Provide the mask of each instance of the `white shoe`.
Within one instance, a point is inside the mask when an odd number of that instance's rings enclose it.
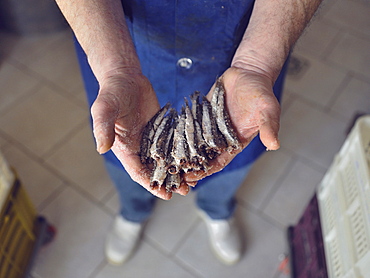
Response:
[[[125,262],[132,254],[139,241],[140,236],[143,228],[143,224],[129,221],[125,219],[120,215],[115,218],[112,229],[108,234],[106,241],[105,251],[108,262],[114,265],[119,265]]]
[[[206,224],[208,230],[210,242],[212,248],[215,254],[218,258],[222,262],[228,265],[232,265],[236,263],[240,260],[242,253],[242,241],[240,233],[234,218],[227,219],[223,220],[217,220],[210,218],[204,211],[199,211],[199,214]]]

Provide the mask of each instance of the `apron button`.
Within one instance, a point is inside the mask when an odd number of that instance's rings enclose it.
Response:
[[[189,58],[182,58],[177,61],[177,65],[182,68],[189,69],[192,67],[193,61]]]

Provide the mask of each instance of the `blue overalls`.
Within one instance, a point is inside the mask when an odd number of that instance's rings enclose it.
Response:
[[[232,59],[247,26],[252,12],[254,1],[250,0],[241,1],[225,0],[216,1],[208,0],[168,0],[156,1],[134,0],[122,0],[126,17],[126,21],[138,54],[144,75],[151,81],[161,106],[168,102],[179,111],[184,102],[183,100],[196,90],[206,94],[215,81],[230,65]],[[224,219],[230,217],[235,207],[235,201],[234,194],[239,187],[252,163],[265,149],[257,136],[245,150],[241,153],[222,171],[200,181],[197,186],[197,205],[215,219]],[[151,194],[131,180],[114,154],[111,151],[104,155],[108,172],[119,192],[121,204],[121,212],[125,219],[137,222],[143,221],[149,216],[154,204],[154,198]],[[77,53],[90,106],[94,101],[99,90],[99,86],[88,64],[85,54],[76,41]],[[280,100],[285,70],[285,66],[274,86],[274,93]]]

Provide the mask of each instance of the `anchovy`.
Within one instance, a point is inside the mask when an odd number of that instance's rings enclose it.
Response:
[[[169,192],[173,191],[174,190],[179,188],[181,183],[181,175],[179,174],[174,174],[172,175],[167,175],[166,182],[165,180],[166,187],[166,191]]]
[[[160,189],[164,182],[167,176],[167,169],[165,160],[160,159],[154,163],[156,165],[155,166],[152,173],[150,181],[150,187],[153,189]]]
[[[168,116],[166,116],[158,127],[154,137],[153,140],[150,150],[150,156],[154,159],[156,160],[161,159],[166,159],[167,155],[167,149],[165,149],[170,129],[171,129],[173,118],[175,114],[175,110],[171,109]]]
[[[208,100],[204,96],[202,103],[203,110],[202,127],[204,139],[208,146],[206,150],[209,158],[212,159],[223,151],[223,149],[227,146],[222,134],[219,131],[217,127],[216,121],[214,118],[212,111],[213,110]]]
[[[178,123],[174,132],[173,143],[173,148],[171,152],[172,157],[173,157],[176,164],[181,166],[182,167],[186,166],[188,163],[188,145],[186,141],[185,134],[185,122],[186,118],[184,109],[182,109],[182,111],[181,115],[179,115],[178,119]]]
[[[185,99],[185,112],[186,118],[185,129],[185,133],[189,149],[189,164],[190,168],[195,170],[199,170],[200,168],[201,163],[203,162],[205,158],[199,153],[198,148],[196,144],[196,137],[198,134],[197,130],[196,132],[195,122],[193,118],[193,114],[191,110],[190,109],[189,104],[186,98]]]
[[[195,91],[190,97],[192,104],[192,112],[194,120],[199,122],[200,126],[201,125],[202,117],[202,107],[200,101],[200,93],[199,91]]]
[[[150,163],[151,158],[150,157],[150,148],[152,144],[153,140],[153,138],[157,129],[164,117],[168,110],[170,106],[170,103],[168,103],[158,111],[151,119],[144,128],[143,130],[141,143],[140,148],[140,158],[142,163],[145,164]]]
[[[215,103],[213,107],[216,115],[217,123],[218,128],[223,135],[228,145],[227,149],[229,153],[239,150],[241,148],[241,144],[232,126],[229,114],[225,106],[225,89],[221,79],[217,79],[216,86],[213,95],[215,99]]]

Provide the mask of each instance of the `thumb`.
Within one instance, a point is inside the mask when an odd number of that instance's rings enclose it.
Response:
[[[114,142],[115,136],[115,123],[118,116],[118,108],[111,104],[111,103],[106,96],[99,94],[97,98],[93,104],[91,108],[91,112],[93,121],[93,131],[96,142],[97,151],[101,154],[105,153],[110,150]]]
[[[270,119],[262,124],[260,127],[259,134],[260,132],[260,138],[263,144],[266,146],[267,150],[275,150],[279,149],[280,145],[280,143],[278,137],[279,126],[279,121],[274,120]]]

